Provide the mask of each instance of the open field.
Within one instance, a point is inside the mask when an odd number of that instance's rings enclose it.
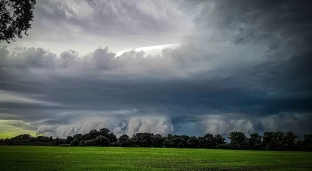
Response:
[[[18,171],[27,170],[31,171],[36,170],[45,171],[68,170],[158,170],[312,170],[312,152],[259,151],[247,151],[196,149],[183,149],[161,148],[130,148],[108,147],[52,147],[18,146],[0,146],[0,171],[9,171],[14,170]]]

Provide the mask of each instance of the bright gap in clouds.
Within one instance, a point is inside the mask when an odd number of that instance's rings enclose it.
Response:
[[[128,52],[134,50],[135,52],[144,51],[145,54],[148,55],[156,55],[161,54],[162,50],[170,48],[171,49],[178,48],[180,44],[181,43],[176,43],[174,44],[168,44],[158,45],[152,46],[142,47],[131,49],[120,51],[116,53],[116,56],[121,56],[123,53]]]

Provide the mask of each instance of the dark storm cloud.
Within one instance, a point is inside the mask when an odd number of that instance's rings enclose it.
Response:
[[[195,18],[199,31],[199,39],[195,34],[196,41],[192,42],[196,44],[200,47],[210,47],[206,45],[211,41],[216,43],[224,41],[231,41],[237,46],[243,45],[249,47],[251,44],[264,45],[266,50],[260,57],[264,59],[261,63],[256,63],[254,67],[249,68],[245,66],[239,65],[234,70],[240,70],[240,67],[246,67],[244,72],[241,76],[233,77],[237,80],[247,78],[251,81],[249,85],[258,84],[261,89],[268,89],[265,91],[270,91],[270,98],[285,100],[282,104],[292,104],[296,101],[303,106],[307,106],[311,101],[311,80],[310,76],[311,70],[311,61],[312,51],[310,47],[312,39],[312,33],[311,29],[312,25],[312,13],[309,7],[312,3],[307,1],[273,1],[264,0],[249,1],[245,0],[229,1],[224,0],[222,1],[212,1],[205,3],[199,1],[190,3],[195,6],[201,6],[201,10],[200,15]],[[241,58],[247,55],[255,57],[258,53],[255,51],[253,55],[243,53]],[[186,5],[191,5],[188,1]],[[290,99],[294,99],[293,103]],[[210,35],[212,31],[213,35]]]
[[[29,36],[25,36],[24,38],[10,44],[11,47],[15,46],[30,47],[39,47],[52,50],[54,53],[59,54],[63,51],[71,49],[78,50],[80,53],[85,54],[93,50],[99,46],[108,46],[116,52],[134,48],[168,44],[172,44],[180,41],[181,37],[192,28],[191,17],[184,13],[174,1],[170,1],[162,0],[158,1],[118,0],[114,1],[78,0],[69,0],[65,1],[61,0],[37,0],[32,27],[29,31]]]
[[[198,10],[194,17],[197,32],[185,38],[186,42],[179,49],[164,50],[161,56],[145,58],[142,52],[127,52],[118,57],[106,48],[100,48],[89,54],[82,56],[75,51],[66,51],[60,55],[38,48],[20,50],[10,54],[3,47],[0,51],[3,55],[0,67],[0,87],[13,100],[0,102],[3,112],[30,122],[39,127],[37,132],[63,136],[105,126],[120,134],[125,133],[132,134],[139,131],[155,132],[165,134],[175,131],[179,133],[211,132],[224,134],[234,130],[250,133],[254,131],[265,131],[290,130],[300,134],[312,131],[310,124],[312,108],[311,54],[311,16],[308,8],[310,1],[256,1],[238,0],[236,1],[196,1],[179,4],[188,12]],[[104,6],[112,10],[112,6],[95,1],[87,1],[96,12],[94,20],[101,21],[97,15],[106,16],[96,9]],[[141,16],[141,10],[129,15],[136,21],[153,20]],[[67,22],[68,18],[64,17],[65,13],[52,12],[50,17],[61,18]],[[127,9],[137,8],[125,3],[120,5]],[[117,15],[114,21],[107,22],[114,26],[120,19]],[[69,19],[69,23],[79,25],[79,21]],[[45,96],[29,96],[33,93]],[[194,129],[194,131],[184,131],[188,129]],[[142,22],[144,26],[149,23]]]
[[[134,0],[121,1],[117,0],[116,1],[84,0],[72,1],[67,2],[54,0],[55,1],[39,1],[36,7],[36,13],[40,21],[45,22],[39,18],[43,18],[57,22],[70,30],[72,25],[79,30],[80,29],[88,33],[91,33],[96,35],[117,36],[120,34],[126,35],[131,34],[148,35],[150,34],[170,33],[181,25],[183,14],[172,6],[176,4],[169,1],[143,1],[145,2]],[[168,19],[171,18],[179,19],[174,21]]]

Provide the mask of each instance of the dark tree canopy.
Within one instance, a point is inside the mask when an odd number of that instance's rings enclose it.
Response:
[[[230,142],[225,142],[225,138],[221,134],[213,135],[208,133],[202,137],[189,136],[185,135],[175,135],[169,134],[163,137],[163,135],[150,133],[137,133],[130,137],[126,134],[122,135],[117,139],[116,135],[115,135],[106,128],[103,128],[98,131],[94,129],[85,134],[76,134],[72,136],[67,136],[66,139],[41,136],[34,137],[28,134],[23,134],[12,138],[0,139],[0,145],[33,145],[56,146],[111,146],[134,147],[151,147],[182,148],[197,148],[220,149],[267,150],[293,150],[312,151],[312,134],[305,134],[303,139],[299,139],[293,132],[264,132],[263,137],[256,132],[246,136],[243,132],[230,132],[228,137]]]
[[[34,16],[33,13],[34,7],[36,3],[36,0],[0,0],[0,42],[5,41],[9,43],[12,41],[14,41],[16,37],[21,38],[22,38],[22,34],[28,35],[27,30],[31,28],[30,20],[31,22]]]

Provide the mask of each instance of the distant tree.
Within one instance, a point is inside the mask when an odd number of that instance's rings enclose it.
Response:
[[[273,132],[264,132],[263,136],[262,147],[265,149],[270,149],[268,150],[273,149],[274,149],[274,137]]]
[[[294,143],[294,150],[306,150],[304,147],[303,143],[301,139],[296,139]]]
[[[224,137],[220,134],[218,134],[214,136],[214,141],[216,145],[217,148],[219,148],[219,146],[226,144],[225,139],[226,138],[222,138]]]
[[[82,139],[82,134],[75,134],[73,137],[73,138],[78,140],[79,141],[83,140]]]
[[[163,137],[159,134],[155,134],[157,135],[153,135],[152,138],[152,146],[155,147],[162,147],[163,145]]]
[[[197,140],[199,149],[200,148],[208,148],[208,145],[207,147],[208,143],[208,142],[206,138],[204,137],[198,137]]]
[[[86,144],[84,140],[82,140],[79,142],[79,146],[85,146]]]
[[[10,43],[10,41],[14,41],[16,37],[22,38],[22,34],[28,35],[27,30],[31,28],[30,20],[31,22],[32,20],[34,15],[33,14],[34,7],[36,3],[36,0],[1,0],[0,3],[0,42],[3,41]]]
[[[224,138],[219,134],[216,135],[208,134],[202,137],[196,137],[194,136],[190,137],[186,135],[175,135],[169,134],[165,137],[163,137],[159,134],[154,135],[151,133],[136,133],[131,139],[128,135],[123,135],[118,138],[118,143],[115,135],[105,128],[102,128],[100,131],[92,130],[88,133],[83,135],[79,134],[69,136],[65,139],[42,136],[33,137],[28,134],[22,134],[12,138],[0,139],[0,145],[41,145],[48,146],[52,145],[57,146],[114,146],[118,145],[128,147],[140,146],[145,147],[155,147],[194,148],[209,148],[232,149],[257,149],[280,150],[312,150],[312,134],[305,134],[303,140],[298,139],[298,136],[291,132],[265,132],[262,137],[257,133],[253,133],[247,138],[243,132],[230,132],[229,134],[230,144],[226,143]]]
[[[230,132],[229,135],[229,137],[228,137],[230,140],[230,147],[234,149],[239,149],[243,148],[244,142],[245,144],[246,137],[244,133],[235,131],[234,132]]]
[[[127,146],[130,144],[127,144],[127,140],[129,139],[129,136],[125,134],[121,136],[118,138],[118,144],[121,146]]]
[[[166,138],[165,136],[163,139],[163,147],[174,147],[173,141],[173,137],[174,138],[172,134],[168,134]]]
[[[216,148],[216,145],[214,137],[212,134],[207,134],[203,137],[206,138],[207,142],[207,143],[206,147],[209,148]]]
[[[84,135],[84,140],[90,140],[94,139],[101,134],[98,134],[98,131],[94,129],[93,128],[90,132]]]
[[[178,144],[179,148],[183,148],[188,146],[187,141],[188,141],[190,137],[186,135],[182,135],[180,136],[176,136],[180,138],[181,138],[180,144]]]
[[[80,144],[79,140],[75,138],[75,139],[71,141],[70,145],[73,146],[78,146]]]
[[[311,151],[312,149],[312,134],[305,134],[304,137],[304,139],[302,143],[303,143],[305,151],[306,150],[307,150]]]
[[[116,135],[112,134],[114,133],[110,133],[105,136],[106,137],[109,139],[110,143],[117,143],[117,139]]]
[[[252,133],[251,135],[250,133],[249,144],[252,150],[253,149],[261,149],[262,136],[261,136],[257,133]]]
[[[241,149],[250,150],[248,149],[253,149],[252,143],[250,138],[246,137],[246,138],[241,148]]]
[[[186,147],[186,143],[187,141],[183,138],[179,136],[174,136],[173,141],[172,139],[173,145],[173,147],[177,148],[181,148]]]
[[[262,145],[264,149],[275,150],[283,150],[284,148],[284,133],[282,132],[265,132],[263,136],[263,140]]]
[[[107,136],[110,132],[107,128],[101,128],[98,132],[98,134],[103,136]]]
[[[274,132],[273,135],[274,140],[273,143],[274,141],[273,149],[278,150],[283,150],[285,148],[284,139],[284,133],[282,132]]]
[[[23,134],[19,135],[13,138],[16,139],[23,140],[27,139],[31,139],[32,138],[30,134]],[[41,135],[41,137],[42,137],[42,136]]]
[[[17,136],[16,136],[12,138],[13,144],[16,145],[31,145],[32,140],[33,142],[33,137],[31,135],[27,134],[22,134]]]
[[[65,141],[66,144],[69,144],[75,139],[71,136],[67,136],[67,137]]]
[[[41,136],[39,136],[35,138],[35,141],[41,143],[41,145],[45,145],[49,143],[50,140],[49,137]],[[68,144],[71,142],[70,140]]]
[[[152,145],[152,138],[153,134],[151,133],[138,133],[134,134],[134,135],[132,139],[134,140],[136,145],[143,147],[151,147]]]
[[[57,146],[61,145],[59,144],[63,144],[66,142],[64,140],[57,137],[54,141],[54,145]]]
[[[7,139],[3,139],[2,145],[14,145],[14,139],[12,138],[5,138]]]
[[[293,133],[294,132],[289,131],[288,133],[287,131],[284,135],[284,140],[283,142],[285,149],[289,150],[293,150],[295,146],[295,142],[298,137],[298,136]]]
[[[163,147],[171,147],[180,148],[187,147],[188,145],[188,143],[187,143],[190,138],[189,136],[183,135],[176,135],[168,134],[168,136],[163,138]]]
[[[94,139],[92,140],[83,140],[83,143],[82,144],[86,146],[96,146]]]
[[[135,146],[139,146],[137,145],[136,145],[134,140],[132,139],[134,138],[129,138],[126,142],[127,146],[130,147]]]
[[[189,138],[186,143],[187,145],[187,147],[192,148],[197,148],[198,146],[198,142],[196,137],[194,136],[193,136]]]
[[[94,141],[94,145],[97,146],[108,146],[110,142],[108,138],[104,136],[101,135],[97,137],[92,141]]]

